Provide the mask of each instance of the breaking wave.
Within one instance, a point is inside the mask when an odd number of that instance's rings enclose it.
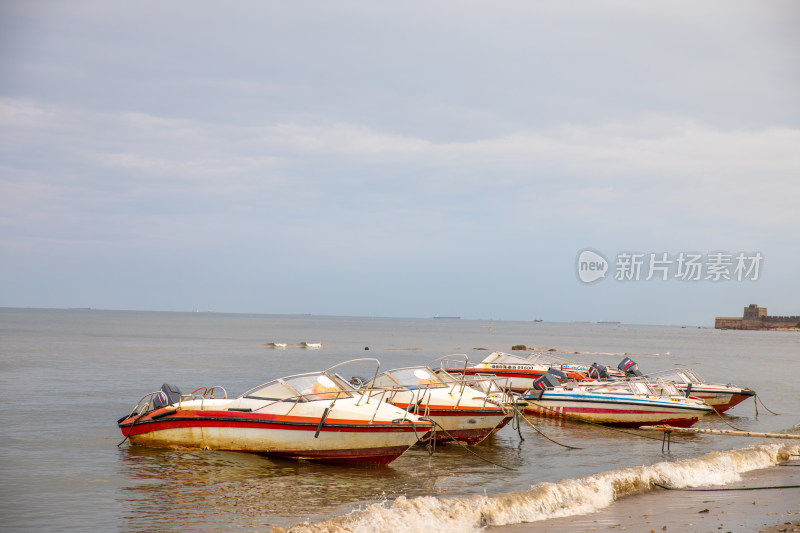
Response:
[[[371,504],[362,509],[315,524],[301,523],[288,529],[288,533],[354,533],[381,532],[392,533],[437,531],[459,533],[482,530],[486,526],[500,526],[589,513],[607,507],[620,497],[650,491],[657,484],[678,488],[684,488],[714,485],[719,486],[739,481],[741,473],[773,466],[800,452],[800,445],[763,444],[740,449],[709,453],[700,457],[676,462],[663,462],[648,466],[629,467],[600,473],[576,479],[568,479],[553,483],[540,483],[525,491],[487,496],[473,496],[457,498],[439,498],[430,496],[411,498],[400,497],[393,501]]]

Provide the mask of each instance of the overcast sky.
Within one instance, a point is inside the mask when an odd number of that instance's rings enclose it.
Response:
[[[800,2],[579,1],[273,2],[140,1],[134,2],[4,0],[0,12],[0,306],[13,306],[428,317],[436,314],[489,319],[567,321],[619,320],[634,323],[712,325],[714,315],[738,315],[749,302],[768,307],[770,314],[800,314]],[[624,251],[676,255],[682,252],[762,253],[758,280],[710,280],[615,281],[615,258]],[[576,258],[588,246],[610,261],[607,278],[588,285],[578,280]]]

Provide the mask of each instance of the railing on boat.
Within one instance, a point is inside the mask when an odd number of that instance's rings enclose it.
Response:
[[[139,401],[127,417],[142,415],[146,414],[151,411],[168,406],[169,399],[167,395],[163,390],[146,393]],[[181,395],[177,405],[179,409],[184,401],[201,400],[201,410],[205,399],[227,399],[227,393],[224,387],[218,385],[210,387],[201,387],[187,395]],[[153,400],[158,396],[162,404],[156,407]],[[224,395],[221,397],[213,395],[218,389]],[[203,389],[203,394],[199,395],[196,394]]]

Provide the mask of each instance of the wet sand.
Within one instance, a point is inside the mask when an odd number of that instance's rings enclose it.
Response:
[[[800,487],[753,490],[690,491],[657,489],[648,493],[622,498],[606,508],[587,515],[558,518],[536,522],[486,528],[493,533],[629,531],[636,532],[692,532],[771,533],[800,531]],[[777,466],[743,474],[740,482],[729,485],[725,488],[800,486],[800,459],[783,466]]]

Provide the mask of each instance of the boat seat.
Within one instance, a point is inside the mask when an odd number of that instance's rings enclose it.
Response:
[[[327,387],[317,383],[316,382],[312,388],[312,394],[314,394],[319,398],[326,399],[337,398],[339,389],[336,387]]]

